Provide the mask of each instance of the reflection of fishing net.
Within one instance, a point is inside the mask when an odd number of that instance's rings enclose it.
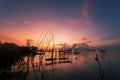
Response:
[[[43,50],[52,49],[54,46],[54,34],[53,36],[52,32],[48,31],[44,32],[43,31],[37,43],[37,47],[41,50]]]

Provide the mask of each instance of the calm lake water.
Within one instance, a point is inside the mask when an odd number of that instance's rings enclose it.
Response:
[[[55,52],[55,54],[53,54],[53,59],[50,59],[52,53],[51,52],[47,52],[44,56],[40,55],[37,55],[33,57],[35,58],[31,58],[27,56],[22,59],[24,60],[19,63],[20,64],[16,63],[16,64],[12,66],[11,72],[15,72],[20,71],[21,73],[18,78],[17,76],[11,80],[17,80],[20,78],[21,78],[20,80],[120,80],[120,50],[114,50],[110,49],[106,51],[108,52],[102,52],[96,51],[98,52],[88,51],[82,51],[78,54],[68,53],[61,53]],[[99,62],[98,64],[98,60],[94,59],[96,58],[96,52],[99,60]]]

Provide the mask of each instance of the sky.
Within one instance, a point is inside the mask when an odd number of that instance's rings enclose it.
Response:
[[[54,32],[54,40],[56,44],[61,43],[67,43],[72,44],[76,43],[89,42],[87,43],[93,46],[103,46],[116,45],[120,45],[120,14],[120,0],[0,0],[0,41],[5,42],[13,42],[19,45],[24,45],[26,39],[32,39],[35,43],[38,40],[40,35],[45,31],[52,31],[53,34]]]

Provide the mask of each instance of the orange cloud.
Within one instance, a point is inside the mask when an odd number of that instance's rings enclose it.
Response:
[[[92,43],[92,41],[90,40],[87,39],[89,38],[82,37],[84,38],[80,38],[80,43],[84,42],[87,43]]]
[[[81,38],[80,40],[83,41],[87,41],[89,39],[85,38]]]

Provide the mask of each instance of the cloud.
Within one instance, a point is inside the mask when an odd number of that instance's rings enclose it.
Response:
[[[26,24],[30,24],[30,21],[26,20],[24,20],[23,23]]]
[[[80,42],[91,43],[93,42],[91,40],[87,40],[89,39],[85,37],[81,38],[80,37]]]
[[[7,24],[12,24],[10,25],[14,24],[18,24],[18,22],[11,20],[7,19],[3,19],[2,21],[1,19],[2,23]],[[25,24],[30,24],[30,21],[26,20],[21,21],[23,20],[19,20],[19,22],[23,22]]]
[[[83,0],[83,5],[81,9],[81,11],[82,15],[86,17],[87,18],[89,18],[88,7],[88,2],[89,4],[88,0]]]
[[[85,38],[80,38],[81,41],[87,41],[89,39]]]
[[[3,19],[2,22],[6,24],[16,24],[16,22],[8,20],[9,19]]]
[[[91,21],[86,19],[87,20],[81,19],[69,19],[71,20],[67,20],[65,21],[71,24],[79,24],[81,26],[89,25],[93,25],[93,21],[92,23]]]

